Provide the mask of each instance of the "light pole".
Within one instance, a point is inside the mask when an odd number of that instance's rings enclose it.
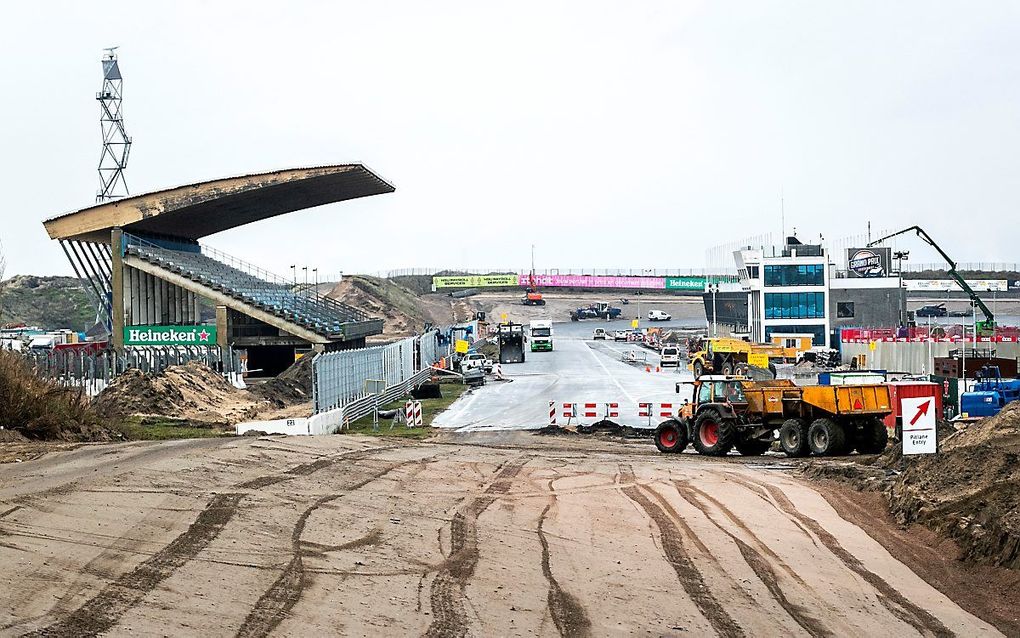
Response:
[[[307,288],[308,280],[308,267],[303,265],[302,269],[304,273],[304,283]]]
[[[292,271],[292,279],[295,286],[296,286],[297,282],[296,275],[296,265],[291,265],[290,267]]]
[[[712,283],[708,285],[712,296],[712,336],[717,338],[717,314],[716,295],[719,289],[718,283]]]
[[[318,271],[317,267],[312,269],[313,270],[314,280],[316,291],[317,293],[318,291],[318,280],[317,271]]]

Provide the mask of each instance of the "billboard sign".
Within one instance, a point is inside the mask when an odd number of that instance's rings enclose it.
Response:
[[[214,346],[217,342],[217,331],[216,326],[208,325],[193,326],[124,326],[123,333],[125,346],[187,345]]]
[[[851,248],[847,250],[847,271],[850,277],[885,277],[890,274],[891,266],[891,248],[874,247],[872,248]]]
[[[433,276],[433,285],[434,289],[449,288],[516,287],[519,283],[519,276],[516,274],[495,274],[491,275],[440,276]]]
[[[961,292],[962,289],[957,282],[949,279],[903,279],[903,287],[909,291],[954,292]],[[991,279],[989,280],[966,280],[967,284],[974,290],[978,292],[1004,292],[1008,290],[1008,280]]]
[[[568,275],[535,275],[535,284],[540,287],[563,287],[596,288],[649,289],[663,289],[665,286],[663,277],[625,276]],[[521,285],[527,285],[530,276],[521,275]]]
[[[666,277],[664,287],[668,290],[689,290],[704,291],[708,282],[705,277],[687,276],[679,277]]]

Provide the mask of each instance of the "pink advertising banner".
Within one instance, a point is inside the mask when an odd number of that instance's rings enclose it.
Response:
[[[571,275],[535,275],[535,283],[540,287],[613,288],[646,289],[665,289],[665,279],[661,277],[617,276]],[[529,286],[529,275],[519,275],[519,286]]]

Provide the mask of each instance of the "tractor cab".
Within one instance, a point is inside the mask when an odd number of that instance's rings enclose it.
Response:
[[[730,375],[703,375],[694,381],[677,383],[676,389],[679,394],[681,385],[693,385],[693,401],[682,406],[679,415],[681,419],[689,420],[696,416],[701,408],[710,405],[725,405],[728,411],[737,411],[746,406],[747,402],[742,383],[748,379],[744,376]]]

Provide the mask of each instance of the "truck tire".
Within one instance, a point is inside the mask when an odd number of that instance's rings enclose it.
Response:
[[[689,443],[687,429],[684,425],[673,419],[669,419],[659,424],[655,431],[654,436],[655,445],[660,452],[667,453],[678,453],[683,451]]]
[[[808,432],[808,443],[812,453],[819,456],[829,456],[841,454],[845,451],[846,434],[842,425],[829,418],[820,418],[811,423]]]
[[[702,376],[704,372],[704,366],[701,360],[696,360],[693,365],[693,369],[694,375],[696,379]]]
[[[777,369],[775,365],[775,364],[770,361],[768,365],[768,369],[769,371],[772,375],[773,379],[777,379]]]
[[[709,456],[725,456],[733,447],[736,431],[735,427],[731,420],[724,419],[714,410],[709,409],[702,412],[695,421],[693,437],[693,444],[698,453]]]
[[[802,419],[794,418],[784,422],[780,429],[780,443],[783,450],[788,457],[802,457],[806,456],[811,452],[808,443],[808,426]]]
[[[735,449],[743,456],[760,456],[770,449],[772,441],[764,441],[757,439],[748,438],[741,440],[737,440],[734,445]]]
[[[728,362],[723,363],[721,370],[721,374],[728,376],[732,375],[734,371],[733,364],[727,361]]]
[[[856,442],[857,451],[862,454],[878,454],[884,451],[888,443],[888,431],[884,422],[877,418],[871,418],[862,421]]]

